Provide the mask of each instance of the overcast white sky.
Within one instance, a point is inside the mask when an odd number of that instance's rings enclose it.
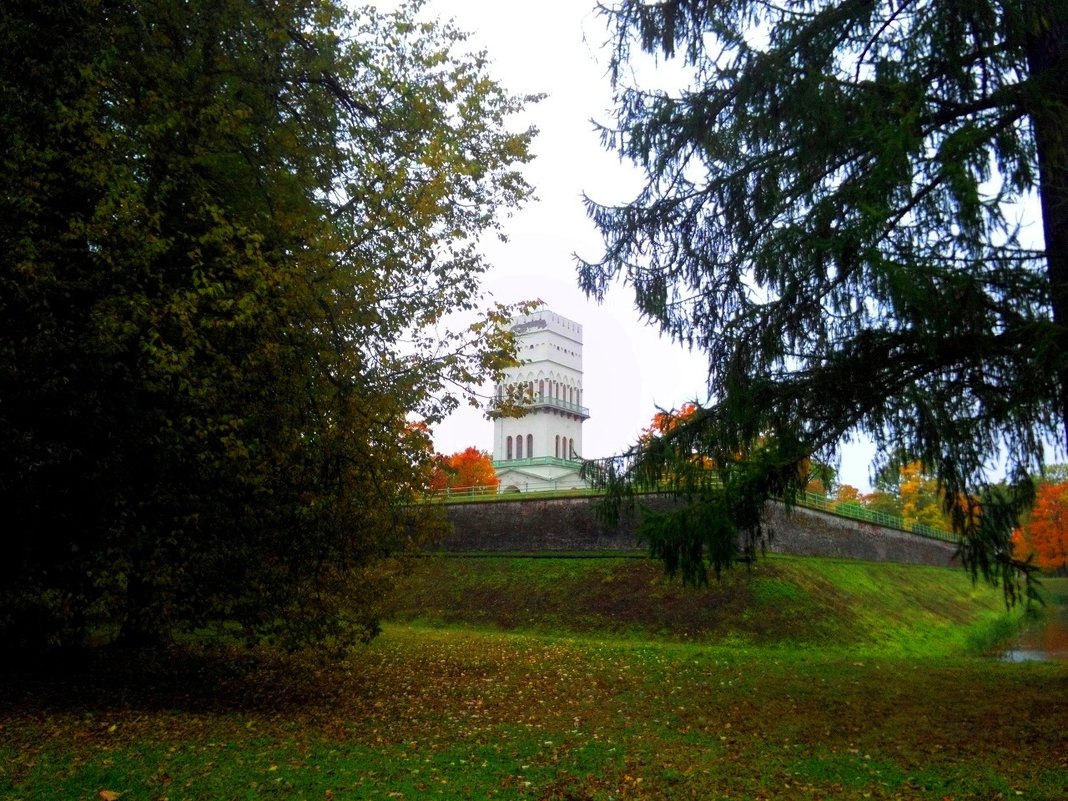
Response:
[[[630,288],[617,285],[600,306],[585,297],[577,287],[574,252],[593,259],[601,253],[601,240],[581,205],[583,191],[599,202],[627,201],[640,184],[634,170],[603,149],[590,119],[609,120],[610,97],[606,57],[600,46],[606,37],[604,26],[594,10],[594,0],[542,0],[536,4],[517,0],[428,0],[423,15],[454,19],[460,29],[471,33],[471,49],[486,49],[492,62],[491,75],[513,94],[544,93],[549,97],[529,109],[525,118],[541,131],[534,144],[535,159],[525,171],[539,198],[506,222],[507,244],[489,240],[483,248],[493,265],[485,284],[499,302],[541,298],[548,308],[584,325],[584,401],[592,415],[583,428],[583,457],[594,458],[616,454],[632,443],[659,407],[676,408],[689,400],[705,400],[706,359],[664,339],[637,317]],[[476,411],[465,407],[434,430],[436,450],[449,454],[472,445],[491,452],[493,426]],[[843,455],[841,481],[866,489],[871,448],[853,447]],[[379,7],[394,7],[394,0],[380,0]]]

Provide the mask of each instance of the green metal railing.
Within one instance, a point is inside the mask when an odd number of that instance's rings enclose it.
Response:
[[[953,532],[925,524],[909,522],[900,517],[868,509],[859,504],[850,502],[840,503],[815,493],[805,492],[796,500],[796,505],[838,516],[869,523],[914,534],[928,538],[955,543],[959,542],[959,536]]]
[[[492,502],[524,500],[541,500],[566,497],[582,497],[603,495],[602,491],[586,487],[527,490],[523,491],[502,491],[492,487],[467,487],[463,488],[446,488],[435,491],[426,499],[431,502],[443,503]]]
[[[540,466],[554,466],[574,470],[578,468],[582,463],[582,459],[566,459],[558,457],[536,457],[520,459],[500,460],[494,460],[493,464],[496,469]]]
[[[590,417],[588,408],[580,405],[552,397],[544,396],[535,396],[537,397],[525,399],[521,404],[524,407],[529,408],[548,407],[557,409],[581,416],[586,419]]]

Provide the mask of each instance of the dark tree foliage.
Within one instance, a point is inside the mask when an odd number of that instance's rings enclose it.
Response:
[[[458,50],[463,37],[448,27],[417,24],[410,8],[395,15],[349,14],[332,0],[56,0],[12,0],[0,9],[0,504],[0,646],[78,645],[91,633],[116,633],[126,642],[159,642],[178,628],[236,622],[250,639],[269,636],[291,644],[369,636],[376,630],[378,604],[400,559],[429,526],[408,505],[430,478],[427,429],[408,425],[409,414],[436,422],[472,387],[512,362],[505,311],[494,307],[473,328],[449,334],[440,321],[447,312],[480,306],[477,236],[529,193],[515,166],[526,159],[530,132],[509,133],[505,121],[522,106],[487,77],[483,57]]]
[[[768,491],[789,496],[805,472],[797,469],[809,455],[831,462],[841,441],[861,432],[894,459],[919,460],[940,482],[968,564],[975,573],[1004,582],[1011,599],[1017,585],[1009,540],[1013,519],[1032,494],[1024,474],[1041,469],[1044,441],[1064,443],[1068,432],[1068,76],[1068,4],[1059,0],[875,1],[623,0],[605,9],[613,30],[616,125],[604,128],[604,142],[645,170],[645,189],[627,206],[588,205],[607,245],[602,260],[579,262],[580,285],[599,300],[616,280],[632,286],[638,310],[676,340],[708,352],[711,404],[678,433],[682,454],[698,447],[721,471],[712,490],[682,483],[677,489],[703,498],[724,516],[738,503],[761,504]],[[675,61],[686,85],[678,91],[644,90],[630,79],[655,75],[652,56]],[[673,526],[667,546],[696,555],[695,541],[712,545],[714,528]],[[672,453],[661,442],[621,476],[668,471]],[[739,517],[719,528],[751,551],[760,528]],[[1006,461],[1013,490],[991,494],[986,472],[995,460]],[[1021,225],[1027,204],[1041,204],[1041,230]],[[766,469],[752,471],[754,450],[760,450]],[[732,502],[723,501],[723,486],[735,487]]]

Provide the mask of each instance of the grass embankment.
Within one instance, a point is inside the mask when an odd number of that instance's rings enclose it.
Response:
[[[662,639],[719,644],[814,648],[866,652],[944,655],[982,652],[1011,632],[1014,617],[1007,615],[1001,593],[987,586],[975,586],[963,572],[906,565],[771,556],[730,572],[697,591],[665,576],[659,564],[648,559],[483,557],[427,559],[398,596],[393,613],[394,620],[432,626],[452,625],[545,633]]]
[[[361,799],[365,798],[698,799],[1064,799],[1068,794],[1068,665],[1008,664],[969,655],[995,627],[1001,611],[998,591],[975,590],[958,572],[816,560],[770,559],[697,593],[661,580],[656,566],[639,560],[479,560],[428,560],[381,638],[337,664],[262,654],[221,661],[215,653],[189,654],[140,665],[104,655],[59,679],[41,675],[11,680],[0,697],[0,799],[94,799],[102,789],[126,799]]]

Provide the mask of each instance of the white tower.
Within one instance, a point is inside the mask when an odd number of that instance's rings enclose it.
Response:
[[[516,337],[521,366],[508,370],[495,395],[502,399],[509,388],[520,390],[526,414],[518,418],[502,418],[495,421],[493,459],[502,492],[517,489],[521,491],[566,488],[584,486],[578,474],[582,452],[582,424],[590,415],[582,403],[582,325],[545,309],[516,319],[511,329]]]

